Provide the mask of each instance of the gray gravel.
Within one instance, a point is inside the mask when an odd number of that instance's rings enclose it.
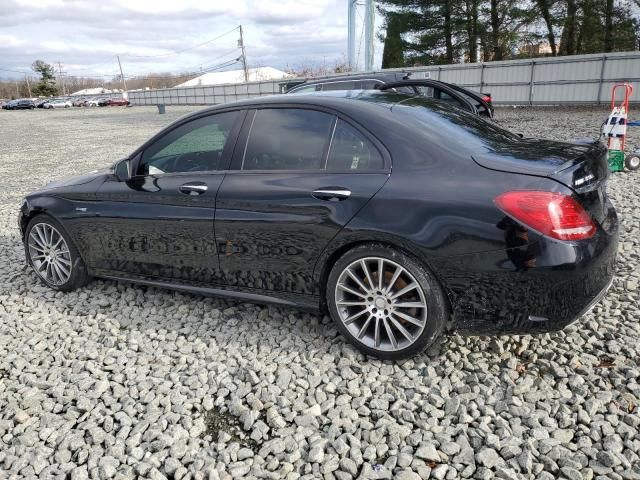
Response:
[[[640,317],[640,173],[613,175],[609,189],[623,222],[617,277],[606,299],[590,314],[562,332],[538,336],[483,338],[451,335],[435,351],[398,364],[367,359],[345,343],[328,319],[287,309],[237,303],[99,280],[76,292],[64,294],[45,289],[25,266],[15,218],[22,195],[51,180],[100,167],[126,154],[164,124],[190,109],[171,107],[160,117],[153,108],[0,112],[0,478],[86,478],[219,479],[237,478],[414,479],[500,478],[640,479],[640,335],[638,325]],[[500,109],[499,121],[528,135],[568,140],[595,135],[606,112],[600,109]],[[640,148],[640,129],[634,129],[630,142]]]

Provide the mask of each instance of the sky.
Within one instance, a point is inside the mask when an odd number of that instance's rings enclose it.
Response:
[[[237,25],[242,24],[249,67],[271,66],[277,68],[330,65],[347,58],[347,0],[34,0],[0,0],[0,78],[18,78],[30,70],[31,63],[38,58],[55,65],[60,61],[67,75],[110,78],[119,73],[116,56],[120,55],[125,77],[148,73],[195,72],[227,64],[240,56]],[[376,41],[376,64],[380,64],[382,45]],[[364,48],[363,43],[360,50],[359,60],[363,62]],[[360,29],[363,10],[360,6],[358,19]],[[237,64],[222,69],[242,68]]]

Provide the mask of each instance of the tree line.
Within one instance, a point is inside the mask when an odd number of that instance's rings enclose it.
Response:
[[[521,58],[639,50],[640,43],[640,0],[378,0],[378,9],[385,21],[384,44],[382,68],[503,60]]]
[[[37,60],[30,66],[35,75],[25,75],[21,78],[13,80],[0,80],[0,99],[10,99],[36,97],[48,97],[60,95],[64,93],[69,94],[85,89],[101,87],[111,90],[123,88],[122,79],[118,76],[107,78],[100,78],[66,75],[62,77],[56,74],[54,67],[41,60]],[[174,74],[166,72],[158,72],[126,79],[127,89],[130,90],[148,88],[170,88],[190,80],[194,75],[190,73],[182,73]]]

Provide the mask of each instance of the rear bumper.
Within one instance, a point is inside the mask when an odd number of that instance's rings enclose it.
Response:
[[[618,242],[618,227],[616,219],[607,232],[601,230],[592,239],[573,243],[557,241],[543,237],[535,243],[521,248],[448,258],[435,268],[447,287],[452,306],[455,329],[467,334],[515,334],[542,333],[559,330],[579,319],[604,297],[613,280]]]

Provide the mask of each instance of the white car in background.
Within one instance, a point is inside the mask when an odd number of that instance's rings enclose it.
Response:
[[[92,107],[104,106],[107,99],[102,97],[101,98],[93,99],[92,99],[87,102],[87,106]]]
[[[67,100],[58,99],[45,103],[42,107],[48,109],[57,108],[68,108],[72,106],[71,102]]]

